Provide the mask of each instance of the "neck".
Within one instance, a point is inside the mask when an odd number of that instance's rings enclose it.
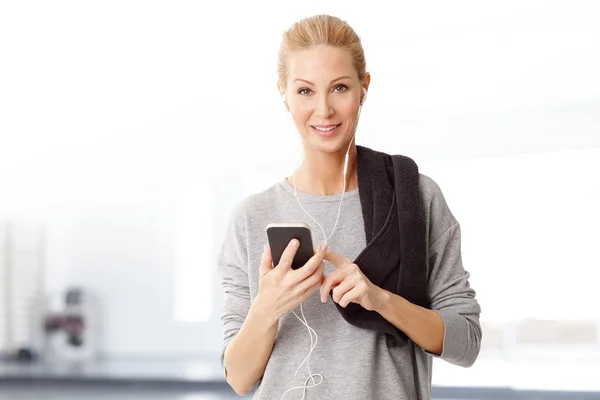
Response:
[[[303,160],[301,165],[295,173],[295,183],[298,191],[309,194],[329,196],[342,193],[344,186],[344,175],[343,175],[346,152],[345,150],[338,153],[326,153],[305,151]],[[350,191],[358,188],[357,169],[357,150],[354,142],[350,148],[348,166],[346,177],[346,191]],[[294,184],[294,178],[289,176],[288,180],[293,187]]]

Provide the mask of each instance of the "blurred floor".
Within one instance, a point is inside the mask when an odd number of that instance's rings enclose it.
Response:
[[[214,400],[251,399],[251,394],[245,397],[237,396],[224,380],[224,376],[218,359],[211,358],[201,361],[181,360],[177,361],[139,360],[106,360],[92,364],[44,366],[40,363],[26,364],[20,363],[0,362],[0,400],[105,400],[112,399],[135,400]],[[600,399],[600,392],[596,391],[581,392],[554,390],[539,391],[523,388],[517,390],[506,387],[498,387],[485,380],[486,363],[484,358],[475,369],[469,370],[440,368],[441,375],[447,380],[454,380],[454,385],[434,386],[432,390],[433,400],[560,400],[583,400]],[[478,387],[467,385],[462,386],[456,371],[468,373],[473,382],[478,382]],[[578,384],[580,390],[587,386],[594,386],[594,379],[584,374]],[[536,374],[523,374],[524,383],[536,384],[539,379]],[[494,365],[494,371],[505,371]],[[484,369],[478,372],[477,367]]]
[[[206,390],[200,389],[192,390],[188,389],[182,390],[168,387],[164,388],[148,388],[143,385],[123,387],[115,387],[85,383],[79,384],[73,383],[63,387],[54,385],[14,383],[5,382],[0,382],[0,400],[131,400],[218,400],[251,399],[251,394],[244,397],[238,396],[231,390],[226,388]],[[443,390],[434,390],[433,400],[585,400],[600,399],[600,394],[586,393],[530,392],[523,392],[508,390],[502,390],[468,389],[462,392]]]
[[[0,400],[112,400],[116,399],[121,400],[227,400],[250,399],[251,395],[242,397],[228,391],[195,392],[174,390],[172,391],[149,391],[145,389],[116,390],[112,389],[100,389],[96,388],[92,389],[79,388],[75,389],[43,388],[12,387],[8,388],[0,389]],[[447,399],[450,400],[464,400],[462,399]]]
[[[86,388],[67,389],[51,388],[11,387],[11,388],[0,388],[0,400],[112,400],[222,400],[245,399],[232,393],[223,391],[200,392],[180,391],[160,391],[143,389],[119,390],[110,389]]]

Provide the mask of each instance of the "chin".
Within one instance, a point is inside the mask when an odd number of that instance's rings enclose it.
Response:
[[[310,129],[308,133],[306,142],[312,149],[319,152],[328,153],[337,153],[346,152],[348,148],[349,143],[351,139],[351,135],[346,132],[340,132],[339,134],[329,137],[323,137],[315,133]]]

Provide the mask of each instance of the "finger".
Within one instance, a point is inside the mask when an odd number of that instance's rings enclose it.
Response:
[[[317,269],[322,262],[323,261],[323,257],[327,248],[327,245],[323,243],[317,249],[315,253],[304,266],[290,273],[291,277],[290,278],[294,283],[298,283],[304,280],[313,274]]]
[[[268,244],[267,243],[264,247],[261,259],[261,262],[259,270],[260,274],[261,277],[268,272],[273,269],[271,251],[270,253],[270,248]]]
[[[306,300],[309,297],[319,288],[320,284],[320,282],[317,282],[317,283],[311,286],[302,293],[300,298],[302,302]]]
[[[344,294],[338,303],[343,308],[347,307],[350,302],[354,302],[358,303],[357,299],[360,299],[361,292],[359,287],[358,286],[354,286],[354,288]]]
[[[292,263],[296,253],[299,247],[299,241],[296,239],[292,239],[288,244],[281,257],[279,263],[276,267],[281,267],[282,270],[291,270]]]
[[[325,254],[324,259],[328,261],[337,269],[349,263],[351,263],[351,260],[332,251],[328,250]]]
[[[343,270],[337,270],[327,275],[321,287],[320,293],[322,302],[325,303],[330,292],[332,288],[335,285],[343,281],[345,277],[346,272]]]
[[[340,300],[345,294],[356,286],[356,279],[351,276],[347,276],[338,286],[333,289],[332,297],[335,302],[339,304]]]
[[[321,262],[318,267],[313,273],[313,274],[308,277],[302,281],[297,285],[295,289],[297,293],[303,293],[310,288],[316,284],[320,286],[322,280],[324,269],[324,264],[325,263]]]

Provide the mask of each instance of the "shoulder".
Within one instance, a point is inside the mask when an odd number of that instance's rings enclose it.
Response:
[[[375,152],[371,150],[374,153],[384,154],[387,156],[388,164],[388,170],[392,172],[392,167],[393,159],[399,160],[402,169],[412,176],[418,175],[418,184],[421,201],[425,210],[426,214],[433,212],[439,213],[448,207],[447,206],[444,196],[440,187],[435,180],[419,171],[419,167],[416,161],[412,158],[408,156],[400,154],[391,154]]]
[[[259,192],[251,194],[240,201],[235,207],[231,215],[231,222],[237,226],[235,227],[247,226],[253,220],[271,212],[281,200],[281,196],[289,196],[285,189],[279,181],[268,188]]]
[[[446,229],[456,223],[456,221],[449,208],[441,188],[435,180],[419,171],[419,167],[414,159],[406,155],[382,153],[367,149],[372,154],[385,154],[388,161],[388,171],[392,170],[393,159],[399,160],[403,169],[409,174],[414,174],[418,175],[418,179],[419,193],[427,222],[430,224],[434,223],[441,229]],[[430,233],[435,234],[435,232]]]
[[[419,175],[419,186],[424,213],[428,229],[430,242],[432,243],[445,233],[451,227],[458,224],[458,222],[451,211],[440,186],[433,178],[421,173]]]
[[[424,204],[430,204],[433,202],[438,202],[442,201],[444,197],[441,189],[437,182],[429,176],[419,172],[419,187],[422,198]]]
[[[392,154],[375,151],[367,148],[362,150],[369,155],[384,155],[387,161],[387,168],[390,173],[393,169],[393,159],[400,161],[403,169],[409,174],[418,174],[418,178],[419,194],[424,213],[428,242],[433,243],[453,226],[458,226],[458,222],[455,218],[450,209],[440,186],[434,179],[420,172],[417,162],[412,158],[408,156],[400,154]]]
[[[263,191],[247,196],[236,204],[230,214],[226,233],[221,255],[225,260],[233,260],[233,264],[240,265],[245,265],[248,255],[248,242],[251,238],[257,226],[261,226],[260,221],[261,215],[273,209],[273,205],[278,194],[278,190],[277,185],[274,185]]]

